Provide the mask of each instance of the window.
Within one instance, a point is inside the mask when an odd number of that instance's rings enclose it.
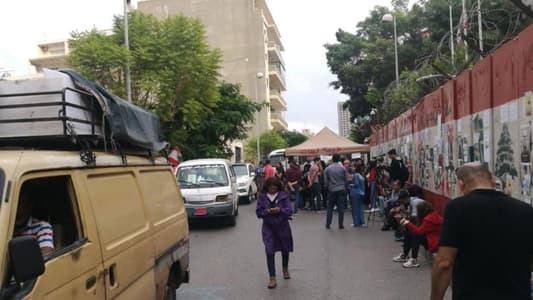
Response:
[[[226,172],[225,165],[221,164],[207,164],[203,165],[179,166],[177,174],[178,181],[182,189],[204,187],[227,186],[229,181]]]
[[[51,177],[44,177],[31,179],[24,182],[20,191],[17,212],[17,219],[14,230],[14,236],[31,235],[36,237],[44,254],[50,252],[42,249],[52,250],[55,252],[72,244],[84,237],[74,188],[70,176],[55,176]]]

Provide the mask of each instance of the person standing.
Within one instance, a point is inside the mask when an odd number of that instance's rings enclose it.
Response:
[[[282,251],[283,279],[290,279],[290,275],[288,269],[289,257],[289,253],[293,251],[293,240],[289,220],[292,214],[291,204],[287,195],[283,190],[282,182],[274,176],[267,179],[264,185],[264,188],[258,199],[256,211],[257,217],[263,219],[262,230],[262,237],[265,248],[269,278],[268,288],[273,290],[277,285],[275,267],[275,253]]]
[[[365,183],[363,175],[362,177],[363,168],[361,164],[355,167],[355,171],[352,177],[350,189],[350,195],[352,218],[353,221],[352,226],[356,227],[364,225],[364,207]]]
[[[344,211],[344,204],[346,197],[347,171],[339,162],[341,157],[337,154],[334,154],[332,158],[333,162],[330,166],[328,166],[324,172],[324,178],[325,184],[328,188],[328,198],[327,213],[326,228],[329,229],[332,221],[333,211],[334,206],[337,206],[338,215],[339,229],[344,229],[343,223]]]
[[[354,171],[352,164],[350,159],[346,158],[342,160],[342,163],[345,168],[347,172],[347,183],[346,190],[349,191],[350,186],[349,185],[352,180],[352,178]],[[348,192],[347,195],[347,196],[344,207],[348,209],[351,205],[350,196]]]
[[[432,269],[432,279],[431,300],[442,300],[452,278],[452,299],[457,300],[525,299],[531,299],[531,259],[533,252],[533,207],[493,189],[492,175],[485,164],[476,162],[464,164],[456,172],[459,190],[463,196],[454,199],[446,206],[439,244],[439,249]]]
[[[406,167],[404,163],[401,159],[397,154],[396,149],[392,149],[388,151],[388,155],[391,160],[391,161],[389,169],[389,182],[391,183],[397,180],[400,181],[402,189],[407,180],[408,174],[409,173],[405,174],[405,172],[408,172]]]
[[[302,172],[297,164],[295,160],[291,160],[290,165],[288,169],[285,173],[286,178],[287,182],[287,189],[290,193],[291,199],[294,199],[294,204],[293,215],[297,215],[300,203],[301,197],[301,192],[300,192],[302,184],[301,185],[302,176]]]
[[[275,176],[275,170],[272,166],[270,160],[266,160],[264,168],[264,180],[269,179],[267,178]]]
[[[314,162],[309,171],[309,175],[308,186],[311,190],[310,207],[312,210],[317,211],[320,209],[321,195],[321,189],[320,182],[319,178],[321,170],[320,159],[319,157],[315,157]]]

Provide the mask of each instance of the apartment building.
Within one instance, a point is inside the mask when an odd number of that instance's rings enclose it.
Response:
[[[343,109],[343,106],[345,102],[338,102],[337,104],[338,118],[338,131],[340,136],[347,138],[349,138],[351,131],[351,123],[350,121],[351,115],[348,109]]]
[[[223,58],[221,74],[224,81],[241,84],[241,93],[257,102],[268,102],[270,106],[262,108],[257,121],[250,129],[250,135],[255,136],[272,128],[283,130],[288,128],[285,116],[287,106],[282,93],[286,91],[285,66],[282,55],[283,47],[280,33],[265,0],[149,0],[138,2],[138,10],[162,18],[182,14],[186,16],[198,18],[204,23],[209,44],[212,47],[221,49],[223,53]]]
[[[68,40],[57,40],[53,41],[49,41],[43,42],[38,44],[36,48],[36,53],[34,58],[30,58],[30,63],[35,67],[37,72],[41,73],[43,68],[53,69],[66,68],[67,66],[67,58],[69,51],[69,44]]]

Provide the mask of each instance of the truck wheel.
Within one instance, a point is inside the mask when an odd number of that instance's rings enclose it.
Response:
[[[249,188],[248,195],[248,203],[252,203],[253,199],[253,195],[252,190],[253,189]]]
[[[232,217],[231,215],[228,219],[228,222],[229,226],[234,227],[236,224],[236,217],[234,214]]]

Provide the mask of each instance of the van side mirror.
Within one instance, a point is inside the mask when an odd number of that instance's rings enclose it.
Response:
[[[45,269],[43,256],[37,241],[34,237],[28,236],[19,237],[11,239],[8,245],[10,261],[15,279],[18,282],[24,282],[38,277],[44,273]]]
[[[256,176],[255,172],[251,172],[250,175],[250,177],[255,177]]]

